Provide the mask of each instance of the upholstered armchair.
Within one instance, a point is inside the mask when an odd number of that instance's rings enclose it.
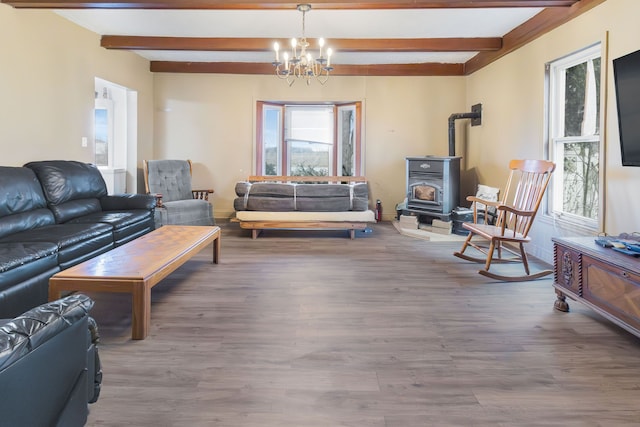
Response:
[[[213,207],[208,195],[213,193],[213,189],[200,190],[192,189],[192,162],[188,160],[147,160],[143,161],[146,193],[155,195],[157,200],[155,222],[156,228],[169,224],[176,225],[214,225]]]

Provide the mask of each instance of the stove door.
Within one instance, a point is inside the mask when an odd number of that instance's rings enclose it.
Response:
[[[432,207],[442,207],[442,198],[443,192],[441,186],[433,182],[421,181],[410,184],[408,198],[408,203],[409,207],[423,207],[427,206]]]

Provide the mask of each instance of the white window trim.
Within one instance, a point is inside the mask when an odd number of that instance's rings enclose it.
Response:
[[[598,219],[594,220],[563,212],[552,211],[553,203],[558,203],[562,196],[557,189],[557,181],[562,182],[562,165],[557,165],[550,187],[549,198],[541,219],[546,223],[551,223],[564,229],[590,233],[603,230],[604,224],[605,179],[604,175],[605,161],[605,146],[606,76],[607,63],[606,58],[606,42],[598,42],[579,51],[547,63],[547,85],[545,98],[547,107],[546,144],[547,157],[557,163],[555,153],[557,143],[564,143],[588,141],[599,141],[599,188]],[[564,88],[564,70],[584,62],[595,57],[600,57],[601,68],[600,85],[600,123],[598,135],[574,137],[557,137],[558,129],[564,129],[564,120],[563,111],[558,111],[553,101],[557,98],[560,87]],[[562,85],[556,83],[561,79]],[[555,79],[551,74],[556,73]],[[561,95],[564,100],[564,94]]]
[[[283,106],[276,106],[268,104],[264,104],[263,107],[263,118],[262,123],[266,123],[267,112],[270,110],[278,112],[278,121],[277,130],[276,141],[280,141],[282,139],[283,119],[284,111]],[[278,142],[276,145],[276,175],[282,175],[282,163],[281,159],[282,155],[281,150],[282,148]],[[266,169],[266,159],[263,153],[262,160],[262,170],[265,171]],[[264,133],[263,135],[263,151],[264,149]]]

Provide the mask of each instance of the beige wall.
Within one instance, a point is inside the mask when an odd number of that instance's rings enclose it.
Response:
[[[544,115],[544,67],[547,63],[600,41],[606,42],[608,33],[608,58],[603,67],[607,74],[606,97],[606,119],[604,133],[606,146],[605,169],[605,194],[603,200],[605,212],[602,230],[610,234],[638,231],[640,227],[637,213],[640,209],[640,198],[635,196],[640,178],[640,168],[622,167],[621,162],[613,77],[612,60],[627,53],[640,49],[640,27],[637,19],[640,14],[640,3],[636,0],[609,0],[590,11],[470,76],[467,81],[467,103],[483,102],[484,111],[482,128],[470,128],[468,138],[469,150],[468,165],[477,171],[480,181],[489,185],[500,186],[506,177],[505,166],[510,158],[541,157],[545,154]],[[551,236],[582,234],[593,235],[594,231],[563,228],[549,219],[542,218],[533,226],[538,250],[537,255],[547,260],[552,260]]]
[[[48,11],[18,10],[0,3],[0,114],[0,148],[2,152],[2,165],[19,166],[31,160],[68,159],[93,162],[92,143],[86,149],[81,146],[81,137],[91,137],[93,133],[94,77],[100,77],[138,92],[138,144],[129,172],[128,182],[135,185],[136,169],[142,163],[136,159],[151,155],[153,139],[153,78],[147,61],[132,53],[111,51],[100,48],[100,37]]]
[[[447,118],[451,113],[470,110],[465,102],[464,77],[333,77],[323,86],[316,82],[309,86],[297,81],[292,87],[273,76],[254,76],[167,74],[157,73],[155,77],[155,158],[191,158],[194,162],[194,185],[201,187],[213,186],[215,190],[214,201],[216,218],[229,217],[233,214],[234,184],[244,179],[254,171],[253,151],[255,143],[255,105],[258,100],[302,101],[363,101],[364,118],[365,174],[370,181],[372,200],[381,199],[386,219],[391,219],[395,214],[395,205],[404,199],[405,183],[405,157],[430,154],[447,155]]]
[[[150,74],[147,61],[131,53],[105,50],[99,47],[99,36],[77,26],[49,11],[17,10],[0,3],[0,122],[3,165],[20,165],[30,160],[58,158],[92,161],[93,149],[80,147],[81,137],[92,135],[93,87],[95,76],[138,91],[138,140],[133,169],[147,158],[191,158],[195,163],[195,185],[215,188],[216,217],[231,216],[234,184],[253,172],[255,102],[259,100],[312,101],[364,101],[365,173],[372,183],[372,198],[382,200],[387,220],[394,216],[394,206],[404,198],[405,156],[447,155],[447,119],[452,113],[469,111],[472,104],[483,103],[483,126],[471,127],[464,120],[457,123],[458,154],[463,156],[464,193],[477,182],[501,187],[506,175],[505,166],[511,158],[544,157],[544,64],[608,37],[606,113],[605,208],[604,231],[612,234],[638,230],[639,201],[634,187],[640,180],[640,168],[621,167],[611,60],[640,48],[639,2],[635,0],[610,0],[468,77],[332,77],[324,87],[314,82],[309,88],[300,82],[291,87],[271,76],[239,76],[208,74]],[[536,223],[537,255],[551,260],[551,236],[577,232],[563,230],[549,220]]]

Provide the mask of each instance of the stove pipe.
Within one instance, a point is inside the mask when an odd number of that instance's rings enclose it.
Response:
[[[481,125],[481,120],[482,104],[477,104],[472,106],[472,111],[465,113],[455,113],[450,116],[448,120],[448,131],[449,153],[451,157],[455,156],[455,120],[462,119],[472,119],[471,126]]]

